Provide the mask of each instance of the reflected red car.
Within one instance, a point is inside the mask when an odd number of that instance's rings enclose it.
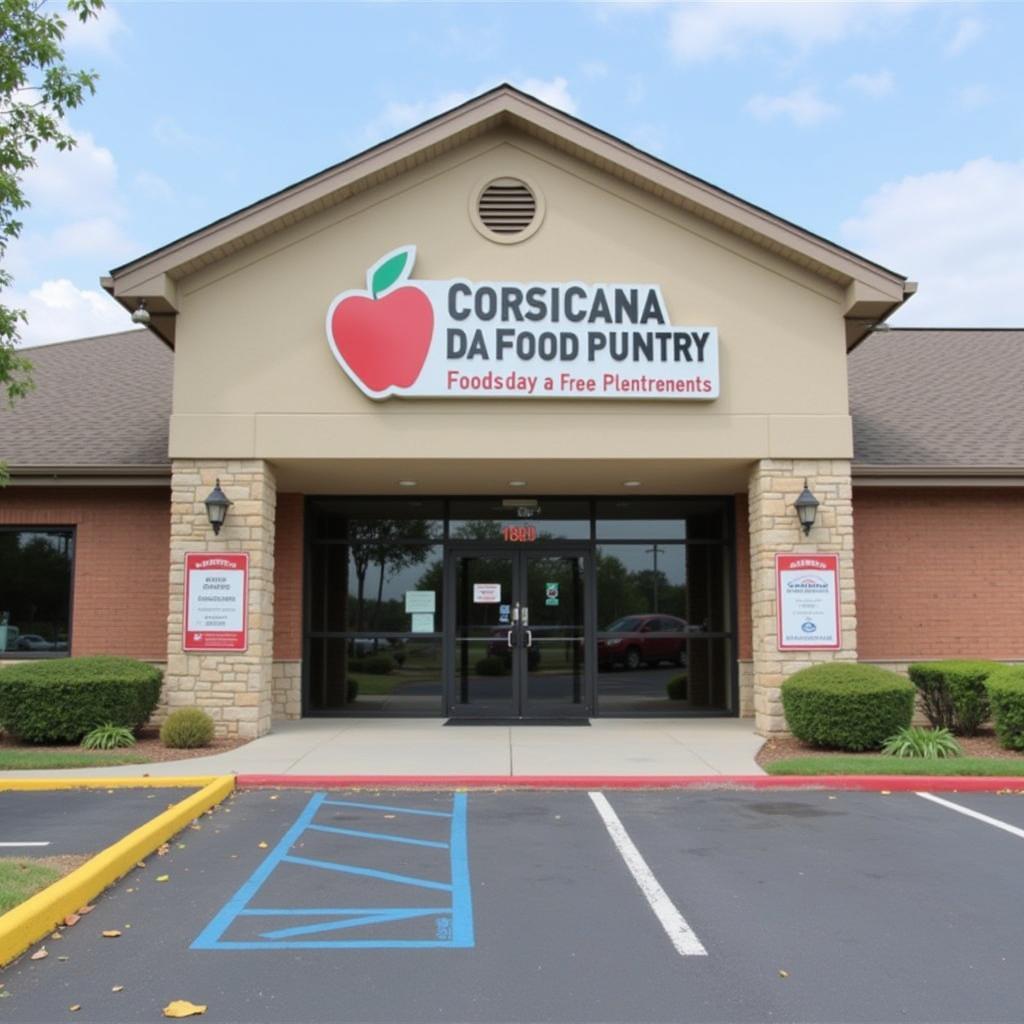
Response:
[[[683,667],[686,663],[686,640],[689,629],[687,622],[677,617],[663,614],[625,615],[612,623],[602,632],[616,636],[605,636],[597,641],[599,667],[606,668],[621,664],[632,671],[645,664],[651,667],[665,661]]]

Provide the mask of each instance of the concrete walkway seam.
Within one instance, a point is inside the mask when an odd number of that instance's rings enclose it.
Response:
[[[933,792],[1024,792],[1024,776],[996,777],[970,776],[823,776],[720,775],[694,776],[635,776],[631,775],[585,776],[551,775],[535,776],[417,775],[337,775],[240,774],[235,777],[238,788],[359,789],[373,788],[478,789],[739,789],[762,790],[811,789],[874,792],[898,792],[927,790]]]
[[[187,797],[98,853],[83,865],[0,917],[0,966],[4,966],[59,926],[66,916],[76,912],[197,817],[223,800],[234,790],[234,776],[217,777],[130,780],[132,788],[202,785],[199,791]],[[81,788],[86,780],[70,780],[47,786],[17,787],[12,780],[4,789],[58,789]],[[127,788],[124,780],[91,779],[86,788]]]

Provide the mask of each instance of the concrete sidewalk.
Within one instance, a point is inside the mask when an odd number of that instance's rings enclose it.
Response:
[[[272,733],[228,753],[176,761],[102,769],[102,776],[241,774],[341,775],[487,775],[511,777],[533,775],[668,775],[763,774],[753,759],[763,740],[754,733],[752,720],[722,719],[594,719],[590,727],[528,726],[446,726],[438,719],[306,719],[275,722]],[[95,777],[98,768],[51,771],[4,772],[2,778]]]

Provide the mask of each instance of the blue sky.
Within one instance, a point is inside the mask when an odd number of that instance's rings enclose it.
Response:
[[[114,2],[95,23],[68,35],[69,59],[101,73],[97,95],[68,119],[81,144],[73,154],[44,153],[26,185],[31,199],[23,237],[10,251],[15,300],[31,313],[24,342],[32,344],[128,327],[118,307],[97,286],[101,273],[373,144],[505,79],[701,177],[920,281],[922,291],[895,320],[906,324],[1021,326],[1024,322],[1024,113],[1024,6],[1014,3],[372,3]]]

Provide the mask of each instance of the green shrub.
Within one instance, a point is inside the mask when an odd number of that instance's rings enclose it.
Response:
[[[944,728],[932,729],[911,726],[901,730],[886,741],[882,748],[882,754],[905,758],[913,758],[934,759],[959,757],[962,753],[961,748],[949,730]]]
[[[34,743],[77,743],[94,728],[107,723],[133,729],[144,725],[157,706],[162,679],[160,670],[146,663],[119,657],[99,656],[38,661],[14,664],[0,671],[0,723],[5,731],[24,741]]]
[[[209,714],[198,708],[179,708],[170,714],[160,729],[160,739],[165,746],[176,749],[188,749],[208,746],[214,737],[214,723]]]
[[[347,703],[353,703],[357,700],[359,692],[359,684],[357,680],[349,678],[347,682]]]
[[[485,676],[500,676],[506,673],[508,667],[507,662],[503,658],[493,655],[489,655],[479,660],[476,664],[475,668],[477,674]]]
[[[349,666],[351,671],[374,675],[386,675],[391,673],[396,664],[390,655],[381,653],[350,659]]]
[[[909,677],[920,693],[923,711],[934,728],[947,728],[956,735],[975,735],[979,728],[990,716],[990,707],[985,682],[991,674],[1002,667],[998,662],[979,660],[945,660],[941,661],[911,664],[908,668]]]
[[[987,688],[997,737],[1004,748],[1024,752],[1024,666],[1005,666],[988,677]]]
[[[782,684],[782,702],[789,728],[798,739],[817,746],[850,751],[875,750],[889,737],[911,723],[915,692],[912,684],[900,675],[875,666],[852,663],[831,662],[815,665],[796,673]]]
[[[126,727],[110,723],[106,723],[90,731],[81,741],[81,746],[85,749],[107,750],[132,746],[136,745],[136,739],[132,731]]]
[[[671,678],[666,685],[668,698],[672,700],[685,700],[687,697],[687,675],[684,673]]]

